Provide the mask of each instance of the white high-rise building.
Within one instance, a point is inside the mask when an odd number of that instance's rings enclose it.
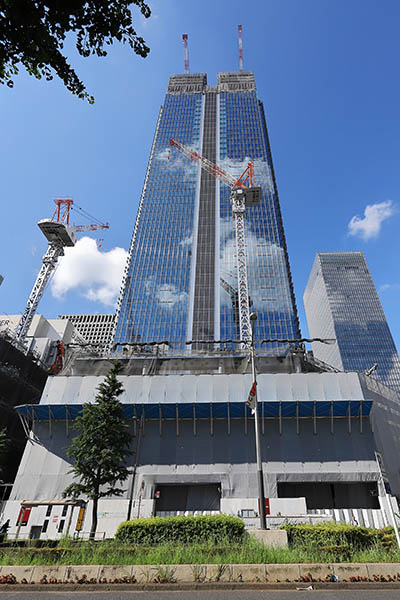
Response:
[[[69,314],[65,315],[59,315],[59,319],[67,319],[73,324],[75,328],[87,342],[106,346],[110,343],[114,325],[115,318],[115,314]]]

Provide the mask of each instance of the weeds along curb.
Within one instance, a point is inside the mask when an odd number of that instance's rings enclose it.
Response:
[[[0,588],[0,592],[20,592],[18,591],[31,592],[74,592],[76,591],[83,592],[128,591],[157,591],[161,592],[170,591],[201,591],[224,590],[256,590],[273,591],[296,590],[299,588],[307,588],[309,584],[305,583],[270,583],[266,582],[258,583],[225,583],[221,583],[165,584],[87,584],[83,585],[79,584],[33,584],[29,585],[15,584],[3,584]],[[377,582],[337,583],[319,582],[311,584],[314,591],[321,590],[400,590],[400,582]]]
[[[331,588],[340,585],[351,585],[355,587],[377,585],[393,584],[400,589],[400,562],[395,563],[334,563],[326,564],[320,563],[262,564],[196,564],[134,565],[19,565],[0,566],[0,590],[8,586],[21,586],[25,590],[33,586],[42,586],[47,590],[49,585],[61,589],[68,585],[78,589],[86,589],[90,586],[100,587],[109,586],[113,587],[121,585],[124,590],[128,586],[138,590],[143,586],[155,586],[155,590],[168,584],[173,588],[190,585],[190,589],[205,589],[205,586],[218,586],[225,585],[239,588],[245,585],[265,585],[271,590],[271,585],[301,587],[327,585]]]

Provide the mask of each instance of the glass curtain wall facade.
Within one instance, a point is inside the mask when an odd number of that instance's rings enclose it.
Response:
[[[312,344],[314,356],[335,367],[347,371],[365,372],[377,362],[377,368],[373,376],[400,393],[400,360],[363,252],[336,252],[334,253],[317,253],[304,294],[304,304],[311,337],[333,338],[337,340],[336,344],[327,345],[316,342]]]
[[[207,86],[206,74],[172,76],[158,120],[117,310],[115,343],[134,342],[168,341],[175,346],[190,341],[239,339],[238,294],[234,224],[230,202],[230,190],[168,144],[171,137],[203,155],[232,174],[239,176],[250,159],[254,161],[256,185],[263,187],[260,205],[246,210],[246,233],[249,292],[252,308],[258,315],[256,334],[258,340],[274,338],[299,339],[300,333],[288,257],[263,107],[257,95],[253,73],[219,73],[216,87]],[[277,343],[268,345],[272,353],[280,354],[282,350]]]

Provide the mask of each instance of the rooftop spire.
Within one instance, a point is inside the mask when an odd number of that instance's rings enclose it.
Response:
[[[242,31],[242,25],[238,25],[238,45],[239,65],[239,72],[243,72],[243,52]]]
[[[189,74],[189,63],[188,44],[188,35],[183,33],[182,37],[184,48],[184,60],[185,74]]]

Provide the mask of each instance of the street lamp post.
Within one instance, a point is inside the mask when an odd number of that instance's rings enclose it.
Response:
[[[258,489],[258,497],[260,517],[260,530],[266,530],[266,515],[265,498],[261,451],[259,429],[258,405],[257,396],[257,386],[255,386],[254,407],[255,436],[256,446],[257,475]],[[253,383],[256,383],[255,354],[255,343],[254,330],[255,322],[257,319],[257,314],[253,312],[250,314],[251,330],[251,357],[252,367]]]

